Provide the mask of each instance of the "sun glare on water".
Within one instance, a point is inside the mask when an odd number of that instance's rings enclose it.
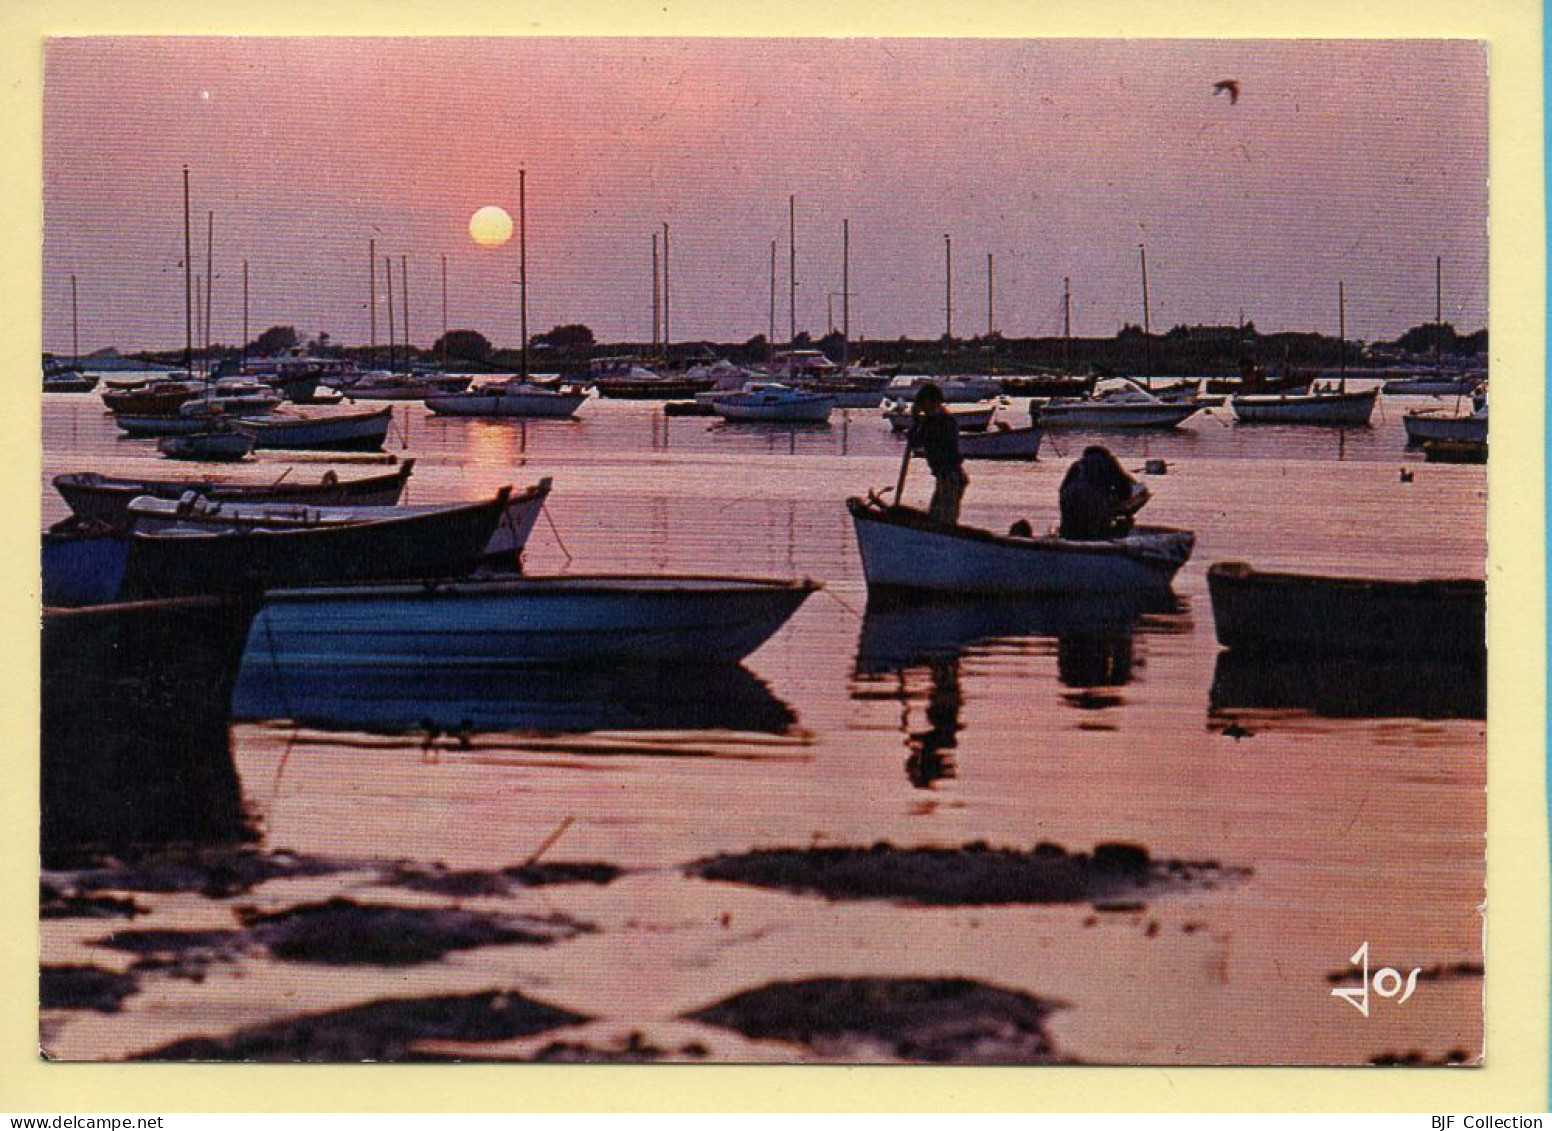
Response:
[[[509,214],[499,206],[483,206],[471,216],[469,223],[469,232],[474,241],[482,247],[495,248],[503,246],[510,240],[513,230],[513,223]]]

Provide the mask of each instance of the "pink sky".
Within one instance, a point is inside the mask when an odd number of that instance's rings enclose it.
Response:
[[[400,256],[409,256],[412,339],[425,347],[441,332],[439,256],[448,255],[451,324],[517,343],[517,245],[482,251],[466,235],[469,214],[486,203],[517,211],[517,168],[528,168],[530,330],[581,320],[605,341],[650,336],[650,237],[658,222],[672,225],[673,338],[741,340],[767,329],[770,240],[778,240],[778,335],[786,334],[787,194],[798,195],[798,328],[824,333],[829,294],[841,291],[841,218],[851,219],[853,336],[935,336],[943,331],[944,233],[953,235],[956,334],[986,328],[986,253],[996,255],[996,328],[1009,335],[1060,334],[1062,276],[1072,277],[1075,333],[1104,335],[1141,318],[1138,243],[1147,243],[1153,327],[1252,318],[1261,330],[1336,329],[1337,280],[1347,281],[1349,337],[1388,337],[1434,316],[1434,256],[1443,256],[1445,317],[1464,330],[1485,326],[1487,295],[1487,63],[1485,46],[1451,41],[445,40],[117,38],[54,40],[46,47],[44,348],[70,349],[69,274],[80,277],[82,350],[181,346],[183,335],[181,165],[191,166],[197,270],[204,269],[204,215],[215,211],[214,338],[235,343],[241,332],[241,260],[250,261],[252,333],[279,322],[355,344],[367,340],[367,238],[394,259],[396,307]],[[1237,106],[1211,88],[1224,77],[1242,83]],[[379,339],[386,342],[386,301],[379,285]]]

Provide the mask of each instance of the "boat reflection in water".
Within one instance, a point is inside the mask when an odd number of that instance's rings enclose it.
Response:
[[[1218,654],[1209,701],[1209,722],[1219,728],[1235,721],[1241,711],[1292,713],[1332,719],[1371,719],[1390,718],[1486,720],[1487,683],[1484,654],[1457,657],[1376,654],[1349,656],[1289,652],[1282,654],[1233,649]]]
[[[1057,681],[1070,691],[1063,700],[1083,710],[1119,705],[1122,697],[1106,690],[1132,682],[1140,665],[1134,659],[1135,637],[1138,632],[1189,632],[1180,602],[1171,592],[1044,599],[983,598],[974,600],[869,602],[859,641],[852,691],[853,700],[893,699],[902,704],[901,726],[909,752],[905,768],[912,785],[927,789],[941,779],[956,777],[966,682],[975,679],[963,670],[963,660],[980,656],[1049,656],[1055,647]],[[913,729],[910,709],[915,702],[924,702],[926,727]],[[923,693],[918,680],[924,672],[928,683]]]
[[[241,720],[286,719],[319,729],[391,734],[431,731],[460,736],[489,732],[584,733],[596,731],[689,731],[722,730],[785,736],[794,730],[797,715],[746,668],[732,664],[697,666],[580,666],[523,668],[467,663],[447,666],[299,664],[272,660],[264,648],[261,627],[254,633],[234,697],[233,715]]]
[[[250,835],[229,740],[229,704],[245,638],[258,605],[257,598],[233,596],[118,603],[78,609],[44,609],[42,639],[41,828],[44,860],[64,858],[83,848],[149,848],[180,842],[222,843],[245,839]]]

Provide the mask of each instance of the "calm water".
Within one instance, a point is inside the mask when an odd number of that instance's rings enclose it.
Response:
[[[120,1013],[62,1012],[46,1017],[46,1044],[60,1058],[119,1058],[169,1042],[380,998],[505,987],[597,1019],[561,1035],[602,1047],[636,1031],[663,1048],[695,1041],[723,1059],[802,1060],[803,1051],[677,1020],[682,1014],[766,982],[823,975],[963,976],[1065,1003],[1048,1025],[1061,1053],[1091,1062],[1363,1063],[1382,1053],[1482,1051],[1481,977],[1425,979],[1406,1003],[1376,999],[1367,1019],[1329,992],[1364,941],[1377,967],[1441,967],[1482,962],[1485,725],[1471,692],[1403,669],[1332,689],[1328,672],[1226,672],[1219,691],[1205,568],[1213,562],[1394,577],[1483,575],[1486,469],[1425,464],[1404,450],[1400,413],[1418,401],[1383,403],[1371,430],[1235,427],[1221,409],[1168,435],[1104,437],[1128,467],[1164,458],[1146,521],[1196,530],[1197,554],[1176,580],[1177,605],[1145,613],[1132,633],[1056,610],[983,605],[869,616],[844,498],[893,483],[901,448],[877,414],[856,409],[823,428],[775,429],[664,416],[651,404],[592,400],[574,423],[449,420],[401,405],[390,451],[418,460],[407,502],[463,498],[552,475],[556,488],[526,555],[530,572],[710,572],[819,578],[827,585],[740,671],[658,686],[513,677],[458,687],[404,684],[478,722],[467,743],[403,732],[394,686],[352,699],[318,687],[308,704],[246,701],[251,713],[308,715],[311,725],[254,717],[233,728],[237,764],[266,849],[362,860],[344,875],[271,881],[234,902],[269,910],[328,896],[445,907],[449,899],[380,886],[364,862],[396,859],[474,869],[520,864],[572,817],[544,859],[606,862],[629,870],[611,885],[551,887],[458,901],[467,908],[570,914],[597,930],[552,946],[489,946],[407,969],[310,966],[247,953],[191,979],[147,978]],[[1157,857],[1209,859],[1254,870],[1241,884],[1151,900],[1142,911],[1096,914],[1091,906],[930,909],[789,895],[686,878],[679,866],[716,852],[884,841],[913,846],[1141,843]],[[1051,525],[1060,475],[1090,436],[1050,433],[1038,465],[971,464],[965,521],[1000,529],[1019,516]],[[147,442],[119,441],[97,397],[44,397],[45,470],[171,471]],[[44,962],[126,967],[131,956],[94,945],[123,922],[45,921]],[[232,928],[234,901],[152,893],[136,928]],[[460,1051],[519,1057],[557,1037],[552,1034]],[[286,462],[266,455],[239,475],[273,477]],[[907,494],[923,504],[931,482],[917,464]],[[67,512],[44,480],[44,521]]]

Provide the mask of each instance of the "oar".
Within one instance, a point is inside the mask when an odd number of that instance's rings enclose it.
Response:
[[[909,430],[905,442],[905,450],[903,455],[894,496],[894,506],[903,506],[903,491],[911,458],[913,453],[913,446]]]

